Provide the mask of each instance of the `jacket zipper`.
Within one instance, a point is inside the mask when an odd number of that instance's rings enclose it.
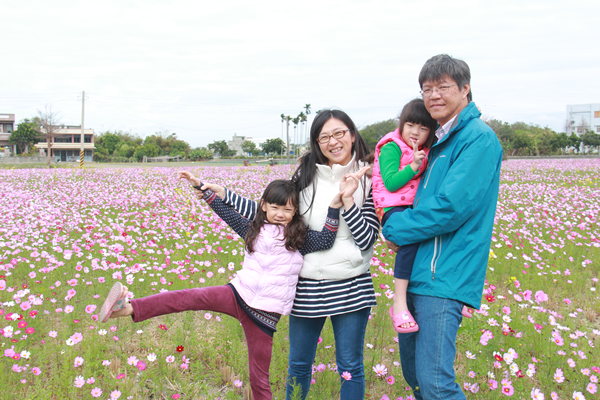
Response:
[[[432,281],[433,280],[435,280],[435,274],[437,265],[437,261],[438,261],[441,255],[442,243],[442,236],[436,236],[434,242],[434,253],[431,262]]]
[[[426,169],[427,173],[425,183],[423,189],[427,188],[428,183],[432,168],[440,157],[443,150],[444,150],[445,146],[440,150],[440,152],[433,162],[433,164],[428,164],[427,168]],[[420,199],[420,194],[419,196],[414,203],[413,207],[416,207]]]

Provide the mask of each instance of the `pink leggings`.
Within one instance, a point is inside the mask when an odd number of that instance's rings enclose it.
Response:
[[[206,310],[227,314],[239,320],[244,330],[249,356],[249,371],[252,393],[255,400],[271,399],[272,395],[269,380],[269,368],[271,360],[273,340],[270,336],[257,327],[255,323],[243,310],[237,302],[232,289],[226,285],[220,286],[179,290],[161,293],[138,299],[132,299],[130,302],[134,310],[133,321],[140,322],[157,316],[191,310],[195,311]]]

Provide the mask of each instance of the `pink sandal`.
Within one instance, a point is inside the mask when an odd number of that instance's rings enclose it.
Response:
[[[120,282],[116,282],[112,287],[103,304],[101,310],[100,315],[100,319],[102,323],[107,322],[111,315],[113,311],[118,311],[126,306],[128,302],[126,298],[121,298],[123,291],[123,286]]]
[[[394,315],[393,312],[393,305],[389,310],[390,315],[395,329],[398,333],[408,333],[415,332],[419,330],[419,326],[418,325],[408,310],[400,312]],[[400,326],[405,323],[413,323],[416,325],[406,328]]]
[[[474,310],[463,305],[462,312],[463,317],[470,318],[471,318],[474,311]]]

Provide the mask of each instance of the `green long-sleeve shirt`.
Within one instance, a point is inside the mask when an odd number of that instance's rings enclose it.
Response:
[[[416,174],[413,170],[410,165],[405,166],[402,170],[399,170],[400,166],[400,161],[402,154],[400,147],[395,142],[390,142],[382,147],[379,158],[380,171],[384,185],[389,192],[395,192],[408,183]],[[385,213],[393,207],[388,207],[384,208]]]

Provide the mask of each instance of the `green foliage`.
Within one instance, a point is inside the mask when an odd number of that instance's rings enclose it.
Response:
[[[591,130],[587,130],[581,137],[581,140],[585,146],[600,146],[600,134],[595,133]]]
[[[208,148],[214,152],[212,153],[218,153],[222,157],[232,157],[236,155],[236,151],[234,150],[229,149],[229,148],[225,140],[220,140],[222,141],[215,141],[212,143],[208,145]]]
[[[152,143],[146,143],[140,147],[135,151],[134,156],[134,157],[138,159],[138,161],[142,161],[144,156],[149,157],[156,157],[160,155],[161,150],[156,144]]]
[[[495,132],[501,144],[505,154],[510,156],[525,155],[532,155],[537,156],[544,155],[563,154],[573,146],[577,150],[582,139],[573,134],[569,137],[564,133],[558,133],[547,127],[542,128],[538,125],[530,124],[523,122],[516,122],[511,124],[495,119],[485,121]]]
[[[247,154],[251,154],[251,155],[255,156],[260,154],[260,150],[256,145],[254,142],[247,140],[243,142],[241,146],[243,151]]]
[[[394,131],[398,126],[398,121],[395,119],[388,119],[390,120],[381,121],[367,126],[360,130],[359,131],[360,134],[365,141],[370,150],[374,151],[377,144],[382,137],[388,133]]]
[[[284,148],[285,144],[282,139],[278,138],[273,138],[275,139],[267,139],[265,143],[264,143],[262,147],[265,154],[270,156],[277,155],[281,154]]]
[[[9,138],[9,143],[16,145],[19,153],[25,153],[26,149],[32,145],[38,143],[41,139],[39,134],[36,130],[36,126],[34,122],[28,119],[24,119],[18,126],[17,129],[12,132]]]
[[[187,142],[177,139],[176,133],[169,134],[163,131],[164,132],[158,132],[153,135],[147,137],[144,141],[144,145],[148,145],[151,144],[156,146],[160,150],[156,156],[170,155],[171,156],[180,155],[187,157],[190,147]]]
[[[212,152],[206,148],[202,147],[203,148],[197,148],[189,152],[189,157],[191,160],[198,161],[210,159],[214,158],[213,157]]]

